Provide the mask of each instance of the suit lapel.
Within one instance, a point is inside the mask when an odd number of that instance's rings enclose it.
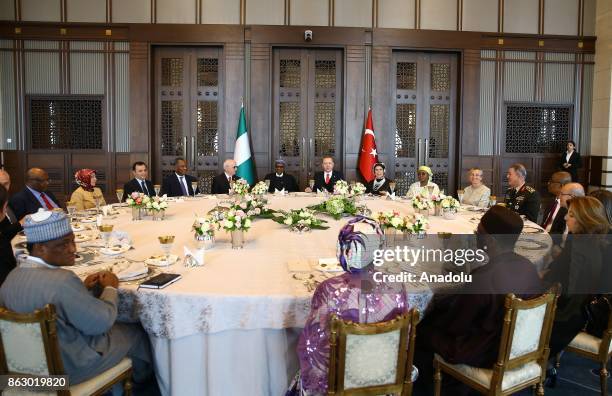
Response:
[[[33,205],[38,208],[42,208],[42,206],[41,204],[33,193],[26,187],[26,191],[25,191],[28,197],[28,198]]]

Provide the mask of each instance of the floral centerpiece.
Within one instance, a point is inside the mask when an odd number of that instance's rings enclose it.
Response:
[[[146,208],[146,205],[150,202],[151,198],[147,195],[143,193],[138,192],[134,191],[125,199],[128,206],[132,208],[132,220],[141,220],[141,209]]]
[[[339,180],[335,183],[334,188],[334,194],[337,195],[345,196],[349,195],[350,191],[349,186],[347,182],[343,180]]]
[[[341,195],[337,195],[330,198],[321,204],[309,206],[308,208],[318,212],[327,214],[338,220],[344,215],[348,215],[353,216],[366,210],[362,207],[358,207],[353,200]]]
[[[441,204],[443,200],[446,196],[444,194],[440,193],[438,194],[431,194],[430,199],[434,208],[435,212],[434,212],[436,216],[440,216]]]
[[[351,186],[351,194],[355,196],[359,196],[365,194],[366,190],[366,186],[361,183],[358,182]]]
[[[231,191],[235,194],[242,196],[246,195],[249,191],[249,186],[248,182],[244,179],[241,178],[233,182],[231,186]]]
[[[246,212],[247,216],[251,217],[270,218],[276,212],[266,207],[267,202],[265,198],[255,197],[250,194],[246,194],[241,201],[233,205],[232,208],[236,210],[241,210]]]
[[[231,233],[232,248],[242,248],[244,244],[244,233],[250,229],[252,220],[251,219],[244,210],[232,207],[224,214],[222,224],[223,229]]]
[[[214,244],[214,240],[215,232],[220,229],[221,225],[217,216],[215,215],[209,215],[202,217],[196,217],[192,228],[195,234],[194,237],[199,247],[210,248]]]
[[[422,195],[416,195],[413,199],[412,204],[414,209],[418,211],[427,211],[431,208],[433,208],[433,204],[431,200],[426,197]]]
[[[413,233],[420,235],[418,236],[423,236],[428,226],[428,220],[423,216],[419,214],[417,214],[414,218],[410,225],[410,227]]]
[[[261,181],[257,183],[256,183],[251,190],[251,194],[258,195],[263,195],[267,193],[268,192],[268,188],[265,182]]]
[[[167,196],[165,193],[162,197],[156,196],[149,198],[147,202],[144,205],[145,208],[153,212],[154,220],[159,220],[163,219],[165,211],[168,207]]]
[[[451,196],[447,196],[442,200],[441,205],[440,205],[443,211],[443,215],[445,219],[453,219],[455,216],[455,214],[460,206],[460,202]]]
[[[277,212],[281,214],[272,218],[275,222],[289,226],[291,231],[302,232],[309,231],[312,229],[325,229],[330,228],[323,224],[327,221],[316,218],[314,211],[307,209],[298,209],[296,210],[291,210],[288,212]]]
[[[406,218],[401,216],[399,212],[395,211],[386,211],[384,212],[379,212],[377,216],[377,220],[383,229],[393,229],[401,231],[406,231]]]

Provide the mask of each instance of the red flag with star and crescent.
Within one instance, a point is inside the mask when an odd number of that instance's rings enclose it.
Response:
[[[358,165],[359,170],[365,181],[369,182],[375,178],[373,168],[374,164],[378,162],[378,158],[375,139],[371,107],[368,112],[367,121],[366,121],[364,133],[362,137],[361,148],[359,156]]]

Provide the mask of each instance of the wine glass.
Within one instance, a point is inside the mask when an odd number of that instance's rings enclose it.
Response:
[[[66,203],[66,207],[68,215],[70,219],[70,221],[73,221],[73,217],[75,213],[77,208],[75,204],[71,201],[67,201]]]
[[[264,181],[267,188],[268,189],[270,188],[271,180],[269,179],[265,179]]]
[[[124,190],[119,188],[120,189],[116,189],[116,194],[118,201],[118,203],[121,203],[123,198],[124,192]]]
[[[193,191],[194,197],[195,199],[196,194],[196,190],[198,186],[198,182],[196,181],[192,182],[191,181],[191,186]]]
[[[394,196],[395,192],[396,184],[396,182],[392,181],[390,182],[389,183],[389,188],[391,192],[391,196]]]
[[[99,214],[100,212],[101,197],[96,195],[97,196],[94,196],[95,205],[96,209],[96,214]]]
[[[161,185],[157,184],[155,184],[154,187],[154,189],[156,196],[159,196],[159,194],[161,190]]]
[[[457,193],[458,199],[461,205],[463,202],[464,191],[463,189],[459,189],[458,191],[457,189]]]
[[[309,184],[309,188],[314,192],[314,191],[313,188],[314,190],[315,180],[313,179],[309,179],[308,184]]]
[[[497,202],[496,197],[495,195],[491,195],[489,199],[489,206],[491,207],[495,205],[496,205]]]
[[[165,236],[159,236],[158,238],[160,245],[161,248],[164,253],[166,262],[169,262],[170,255],[172,247],[174,242],[175,236],[173,235],[167,235]]]
[[[432,185],[428,186],[427,185],[427,190],[430,198],[432,196],[434,188],[434,186],[430,186]]]
[[[98,226],[98,230],[100,231],[102,238],[104,241],[104,247],[107,248],[109,247],[109,242],[111,234],[113,230],[113,225],[111,224],[102,224]]]

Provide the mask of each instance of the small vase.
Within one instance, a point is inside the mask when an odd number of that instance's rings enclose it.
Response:
[[[429,209],[422,209],[418,211],[420,212],[419,213],[426,219],[430,218],[429,217]]]
[[[441,206],[439,205],[435,205],[434,208],[434,215],[436,216],[440,216],[441,214]]]
[[[134,221],[138,221],[142,219],[141,214],[141,208],[137,207],[132,207],[132,220]]]
[[[423,230],[419,231],[418,231],[417,235],[417,239],[424,239],[426,234],[427,233]]]
[[[214,245],[214,235],[215,234],[211,235],[206,234],[200,235],[196,233],[194,237],[198,249],[203,249],[207,250],[211,249]]]
[[[240,230],[230,231],[231,237],[232,250],[233,249],[242,249],[244,245],[244,231]]]
[[[165,211],[163,210],[158,210],[160,211],[153,210],[153,220],[156,221],[160,221],[164,219],[165,215]]]
[[[397,242],[396,243],[397,235],[398,231],[396,229],[392,228],[387,228],[385,231],[385,244],[387,248],[392,248],[396,246]]]
[[[455,218],[456,213],[455,210],[449,209],[448,210],[444,210],[443,214],[443,218],[447,220],[451,220]]]

